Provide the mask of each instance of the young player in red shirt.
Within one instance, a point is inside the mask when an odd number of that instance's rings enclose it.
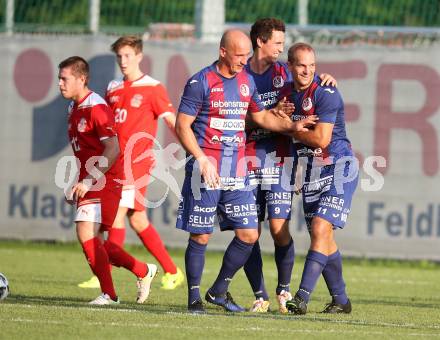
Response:
[[[162,267],[165,274],[162,278],[162,288],[170,290],[183,283],[184,279],[183,273],[174,263],[167,251],[157,231],[147,217],[144,200],[146,193],[149,174],[154,165],[154,159],[152,155],[145,157],[145,153],[152,149],[154,140],[156,136],[159,118],[163,118],[168,128],[174,133],[175,118],[174,109],[169,99],[165,88],[160,82],[145,74],[141,71],[140,66],[143,56],[142,51],[142,40],[135,36],[122,36],[110,47],[116,56],[123,78],[113,80],[109,83],[106,95],[106,99],[114,113],[121,148],[124,152],[127,166],[124,170],[127,183],[122,190],[122,197],[113,227],[108,238],[122,247],[125,237],[125,216],[128,216],[130,225],[137,234],[148,251],[155,257]],[[79,285],[89,287],[97,280],[93,278]]]
[[[73,100],[69,107],[68,126],[68,133],[74,154],[79,163],[79,176],[78,181],[67,194],[68,201],[77,204],[77,212],[75,220],[78,239],[81,244],[90,267],[99,280],[102,294],[89,304],[104,305],[119,303],[114,288],[110,271],[110,262],[117,266],[121,266],[129,270],[138,277],[138,295],[137,302],[142,303],[148,297],[151,281],[155,274],[157,269],[139,261],[127,253],[120,247],[110,241],[103,243],[98,234],[99,230],[110,230],[116,215],[121,195],[123,175],[122,160],[120,156],[120,150],[115,128],[114,117],[106,102],[98,95],[88,89],[89,66],[83,58],[75,56],[62,61],[59,65],[59,86],[62,97]]]

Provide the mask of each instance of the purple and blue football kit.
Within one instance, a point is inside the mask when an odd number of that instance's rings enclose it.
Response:
[[[248,113],[258,112],[264,109],[259,99],[255,84],[251,76],[244,70],[232,78],[226,78],[219,74],[215,63],[200,71],[187,81],[178,112],[196,117],[191,126],[199,146],[205,154],[216,166],[221,182],[221,188],[212,189],[205,186],[201,181],[197,162],[192,158],[186,165],[186,171],[176,225],[180,229],[197,234],[212,233],[216,214],[218,217],[221,230],[241,228],[257,228],[257,215],[254,195],[249,187],[245,154],[245,118]]]
[[[257,212],[254,195],[248,183],[247,168],[245,153],[245,120],[248,113],[261,112],[264,108],[259,100],[255,84],[249,74],[244,70],[229,78],[222,76],[217,70],[217,61],[190,78],[186,84],[179,108],[179,115],[183,114],[195,117],[191,127],[198,144],[211,163],[215,165],[220,178],[220,187],[212,189],[204,184],[197,161],[191,159],[186,165],[186,170],[178,212],[176,227],[192,234],[185,253],[185,264],[188,288],[188,310],[197,312],[204,311],[200,295],[200,284],[204,266],[206,245],[198,242],[194,234],[209,234],[213,232],[215,215],[217,214],[221,230],[232,229],[257,229],[258,223]],[[244,242],[237,234],[226,249],[218,277],[205,296],[208,302],[223,306],[228,311],[240,312],[245,310],[233,302],[227,292],[228,286],[234,275],[246,262],[253,248],[253,243]]]
[[[350,142],[346,135],[344,116],[344,106],[342,98],[337,88],[321,86],[319,77],[315,76],[314,80],[309,88],[304,91],[296,92],[292,84],[287,84],[280,92],[280,98],[286,97],[295,104],[295,111],[292,116],[293,120],[300,120],[309,115],[317,115],[320,123],[330,123],[334,125],[330,143],[325,149],[313,148],[299,142],[293,143],[298,159],[306,160],[304,181],[302,189],[304,213],[308,227],[310,229],[312,217],[318,216],[330,222],[335,227],[344,228],[350,210],[352,198],[358,182],[358,165],[353,153]]]
[[[246,151],[250,183],[255,187],[254,192],[256,199],[259,221],[264,221],[267,209],[268,218],[286,219],[290,220],[291,215],[292,197],[296,165],[294,158],[293,147],[291,138],[282,134],[272,132],[262,128],[252,128],[247,130]],[[291,83],[291,75],[285,62],[276,62],[262,74],[255,73],[251,70],[249,61],[245,67],[254,80],[259,94],[259,98],[266,109],[274,108],[278,101],[280,89],[287,83]]]

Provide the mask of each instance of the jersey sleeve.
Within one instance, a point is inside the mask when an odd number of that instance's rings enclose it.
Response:
[[[165,88],[162,84],[159,84],[154,87],[153,94],[152,106],[154,115],[157,117],[159,117],[165,113],[172,112],[174,114],[175,110],[170,100],[167,92]]]
[[[113,89],[115,82],[114,80],[113,80],[109,82],[107,86],[105,94],[104,99],[107,103],[108,104],[110,105],[110,101],[109,101],[111,90]]]
[[[199,77],[195,76],[190,78],[185,86],[184,90],[179,107],[178,112],[182,112],[189,115],[193,116],[197,116],[202,106],[204,97],[204,91],[203,80]]]
[[[342,99],[337,89],[330,87],[320,88],[320,91],[316,93],[316,108],[315,113],[319,118],[319,122],[326,123],[330,123],[334,124],[336,120],[338,110],[342,105]]]
[[[260,101],[259,96],[256,85],[253,79],[253,78],[250,77],[250,83],[252,91],[248,109],[248,113],[255,113],[264,110],[264,106],[262,102]]]
[[[93,126],[96,132],[99,139],[101,140],[112,137],[117,135],[115,127],[115,121],[114,116],[110,108],[106,105],[100,105],[95,105],[92,109],[92,120]]]

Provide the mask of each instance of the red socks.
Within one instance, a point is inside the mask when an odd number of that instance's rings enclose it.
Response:
[[[82,246],[84,253],[93,273],[98,277],[101,287],[101,291],[107,294],[114,300],[118,299],[117,298],[114,288],[111,275],[109,268],[109,258],[105,249],[99,238],[95,237],[83,243]]]
[[[138,234],[139,237],[144,245],[147,249],[156,259],[162,267],[165,273],[169,272],[169,273],[173,274],[177,273],[177,269],[173,261],[169,255],[158,233],[152,224],[150,223],[148,227]]]
[[[123,267],[131,271],[138,277],[144,277],[148,271],[146,264],[139,261],[130,255],[123,249],[123,245],[125,238],[125,229],[111,228],[108,234],[108,240],[103,244],[106,250],[111,263],[112,264],[119,267]],[[153,225],[149,223],[149,226],[140,233],[138,235],[144,245],[151,254],[155,257],[162,267],[165,273],[175,274],[177,272],[177,268],[169,255],[159,235]]]
[[[122,247],[117,244],[110,241],[110,237],[104,244],[105,250],[106,250],[111,263],[116,266],[126,268],[139,278],[145,277],[148,272],[148,269],[146,263],[141,262],[135,258],[125,251]]]
[[[125,239],[126,232],[125,228],[110,228],[108,232],[108,236],[107,240],[121,247],[123,247],[123,246]]]
[[[121,247],[122,249],[125,239],[125,235],[126,233],[125,228],[111,228],[110,230],[109,228],[108,234],[107,241],[111,242]],[[110,272],[112,269],[112,264],[110,260]]]

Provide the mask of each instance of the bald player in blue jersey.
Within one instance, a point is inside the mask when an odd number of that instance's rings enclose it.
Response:
[[[204,265],[206,248],[214,226],[214,219],[217,214],[221,230],[234,230],[235,236],[225,251],[221,268],[217,278],[205,296],[207,302],[218,305],[231,312],[241,312],[245,309],[235,303],[228,291],[228,287],[234,275],[246,262],[258,237],[258,222],[254,195],[249,188],[245,155],[245,119],[247,114],[252,115],[254,121],[267,129],[292,135],[295,131],[304,131],[316,121],[314,116],[296,122],[280,118],[276,115],[277,111],[288,111],[288,108],[279,106],[271,111],[266,111],[259,100],[254,81],[244,69],[250,50],[250,39],[240,30],[228,30],[222,37],[219,50],[219,59],[190,78],[185,87],[178,112],[176,124],[176,133],[183,146],[192,158],[186,165],[186,172],[177,216],[176,227],[190,233],[185,259],[188,288],[188,311],[197,313],[205,312],[199,289]]]
[[[249,116],[246,128],[246,154],[250,183],[255,186],[254,193],[256,197],[258,218],[260,223],[259,230],[261,235],[261,224],[265,219],[267,209],[267,216],[271,235],[274,241],[275,252],[274,256],[278,275],[276,293],[280,313],[287,313],[285,303],[292,298],[290,291],[291,274],[293,269],[295,253],[294,242],[289,230],[289,222],[291,215],[293,189],[296,170],[296,162],[294,158],[292,139],[288,136],[266,130],[254,125]],[[259,98],[267,110],[276,106],[280,90],[286,83],[292,83],[292,78],[287,63],[278,60],[284,49],[285,35],[285,23],[277,18],[263,18],[256,21],[251,27],[250,36],[253,48],[253,54],[246,64],[245,68],[254,80],[259,94]],[[267,312],[269,308],[269,297],[265,287],[262,268],[263,266],[259,242],[257,241],[248,260],[244,266],[244,270],[254,292],[255,300],[250,310],[254,312]],[[323,84],[336,85],[336,81],[330,74],[320,74]]]
[[[342,258],[334,238],[334,230],[343,229],[350,211],[352,198],[358,182],[358,162],[353,153],[350,142],[346,135],[343,100],[338,90],[332,87],[322,86],[319,79],[315,74],[315,50],[307,43],[298,43],[289,48],[288,55],[288,62],[294,83],[284,85],[280,92],[280,98],[287,97],[295,106],[293,120],[299,120],[311,115],[318,115],[319,121],[310,131],[294,133],[296,153],[300,160],[304,160],[305,176],[302,188],[304,213],[311,240],[310,246],[306,259],[299,288],[294,297],[285,303],[289,311],[295,314],[307,314],[307,304],[319,278],[322,273],[333,300],[324,308],[323,313],[351,313],[351,304],[346,293],[342,270]]]

